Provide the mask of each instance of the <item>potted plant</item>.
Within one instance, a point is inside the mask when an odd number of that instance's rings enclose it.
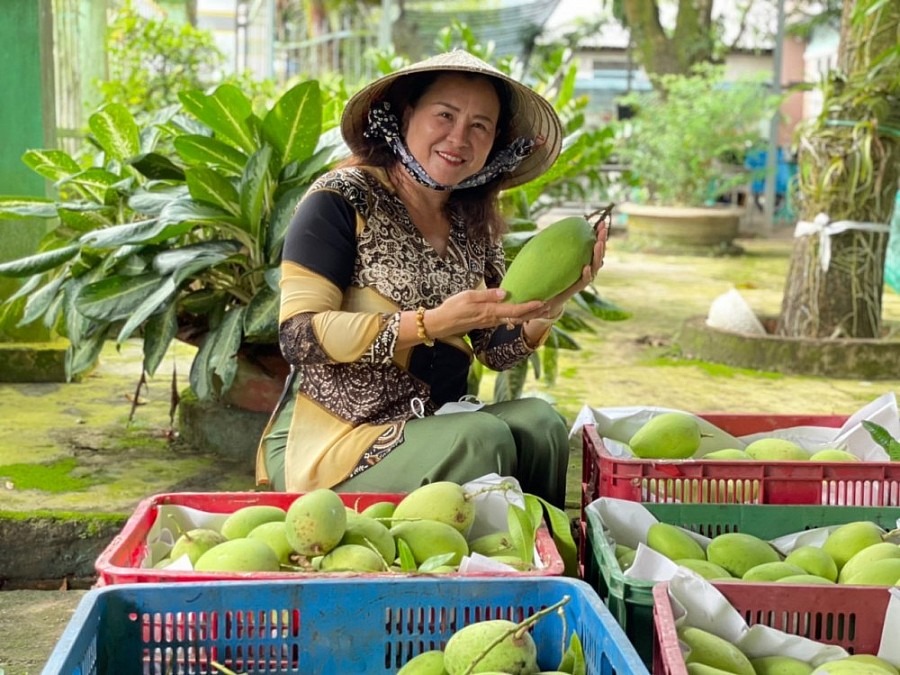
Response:
[[[0,197],[0,218],[38,217],[57,222],[36,254],[0,265],[2,276],[30,277],[12,300],[23,299],[23,324],[41,318],[48,326],[58,326],[71,343],[65,365],[70,378],[92,366],[106,340],[121,342],[133,336],[143,338],[144,374],[153,375],[174,338],[198,346],[190,374],[190,388],[201,401],[226,396],[246,359],[273,368],[284,367],[277,346],[278,283],[281,242],[297,201],[310,182],[325,169],[342,145],[338,135],[322,132],[324,111],[331,111],[315,80],[297,83],[259,116],[248,99],[234,84],[222,85],[209,94],[196,90],[180,93],[181,106],[163,109],[143,127],[122,104],[107,104],[89,118],[90,139],[101,152],[88,168],[62,150],[31,150],[22,158],[31,169],[56,183],[60,198]]]
[[[777,110],[780,98],[766,93],[764,83],[758,78],[746,78],[726,83],[722,65],[700,64],[687,75],[663,75],[652,92],[629,95],[621,101],[633,109],[634,115],[623,123],[616,151],[636,185],[633,201],[621,205],[620,210],[628,216],[628,240],[649,249],[658,248],[673,250],[681,247],[726,250],[737,235],[741,211],[735,203],[722,205],[721,200],[739,185],[748,183],[750,179],[741,169],[743,156],[749,147],[761,141],[763,125]]]

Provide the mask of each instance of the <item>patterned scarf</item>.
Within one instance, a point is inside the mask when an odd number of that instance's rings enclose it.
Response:
[[[508,146],[499,151],[490,162],[477,173],[454,185],[437,183],[413,156],[401,137],[397,116],[391,112],[389,101],[371,106],[368,118],[368,127],[364,132],[364,137],[371,139],[384,139],[408,173],[419,183],[432,189],[440,191],[465,189],[486,184],[502,173],[511,172],[526,158],[532,153],[536,146],[535,140],[522,137],[517,138]]]

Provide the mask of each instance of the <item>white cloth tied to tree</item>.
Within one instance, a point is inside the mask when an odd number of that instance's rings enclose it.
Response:
[[[831,237],[849,230],[855,230],[882,233],[889,233],[889,224],[845,220],[837,221],[831,221],[829,215],[820,212],[812,221],[798,221],[793,237],[797,238],[805,236],[818,235],[820,240],[819,253],[820,268],[826,273],[830,265],[831,253]]]

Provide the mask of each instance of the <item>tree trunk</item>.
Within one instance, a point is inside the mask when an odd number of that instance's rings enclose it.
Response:
[[[900,176],[900,138],[895,134],[900,118],[900,86],[891,71],[897,67],[896,41],[900,18],[900,3],[883,3],[881,9],[863,17],[859,5],[871,6],[875,0],[844,3],[838,61],[840,71],[826,85],[822,115],[808,126],[800,138],[798,185],[799,219],[810,223],[821,213],[831,221],[850,221],[885,225],[884,233],[852,229],[830,236],[830,264],[823,270],[821,260],[822,241],[817,233],[797,238],[792,255],[776,333],[784,336],[818,338],[880,338],[884,264],[890,218]]]
[[[714,61],[714,41],[712,35],[712,0],[679,0],[676,25],[671,36],[667,35],[660,22],[658,0],[623,0],[622,8],[641,64],[651,79],[667,74],[687,74],[695,64]]]

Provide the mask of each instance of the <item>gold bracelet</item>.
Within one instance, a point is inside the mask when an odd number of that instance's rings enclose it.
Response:
[[[416,311],[416,322],[418,338],[422,341],[425,346],[432,347],[434,346],[434,341],[427,333],[424,322],[424,317],[426,310],[423,306],[419,306]]]

